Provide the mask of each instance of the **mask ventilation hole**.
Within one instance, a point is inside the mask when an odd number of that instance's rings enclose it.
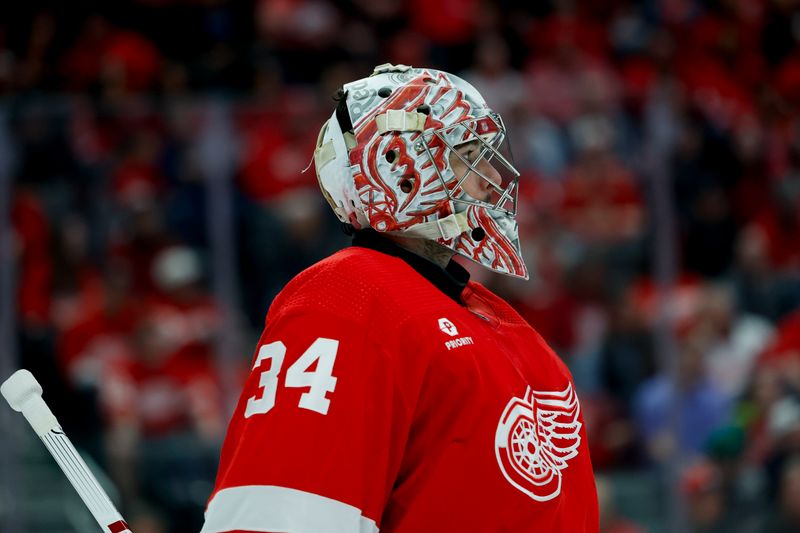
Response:
[[[396,158],[397,153],[393,150],[391,150],[386,153],[385,157],[387,162],[392,163],[393,163]]]
[[[472,239],[477,242],[482,241],[485,237],[485,231],[482,227],[477,227],[472,230],[471,235]]]
[[[381,97],[385,98],[391,95],[392,91],[393,90],[389,87],[383,87],[378,90],[378,95]]]
[[[410,193],[413,187],[412,181],[408,178],[405,178],[401,180],[400,185],[400,189],[405,193]]]
[[[416,108],[416,111],[423,114],[428,115],[429,115],[431,110],[429,105],[426,104],[422,104]]]

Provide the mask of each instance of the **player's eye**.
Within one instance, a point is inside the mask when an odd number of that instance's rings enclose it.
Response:
[[[463,151],[462,154],[467,161],[473,164],[476,156],[476,150],[472,149],[468,149],[470,150]]]
[[[465,143],[457,147],[456,150],[458,154],[460,159],[464,162],[471,165],[475,163],[479,157],[480,151],[479,147],[477,142],[471,141],[472,142]]]

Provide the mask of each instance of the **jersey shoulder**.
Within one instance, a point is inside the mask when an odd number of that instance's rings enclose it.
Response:
[[[413,314],[416,302],[440,298],[441,293],[402,259],[366,248],[353,246],[342,250],[313,265],[299,274],[289,282],[274,300],[267,317],[267,322],[276,315],[292,312],[313,312],[333,317],[342,317],[355,324],[372,324],[389,317],[397,324]]]

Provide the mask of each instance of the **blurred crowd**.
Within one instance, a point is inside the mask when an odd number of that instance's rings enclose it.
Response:
[[[0,7],[0,175],[8,176],[15,265],[19,364],[32,369],[63,402],[65,427],[112,474],[137,532],[198,531],[231,400],[220,362],[235,376],[244,373],[270,300],[295,273],[349,242],[318,193],[310,161],[318,128],[332,111],[335,89],[386,62],[428,66],[458,73],[476,86],[508,125],[516,165],[522,173],[519,222],[531,281],[524,283],[470,268],[474,277],[508,298],[570,365],[581,395],[601,498],[603,533],[645,532],[664,515],[646,516],[615,495],[614,473],[644,471],[664,480],[676,475],[691,532],[800,531],[800,4],[797,0],[499,1],[348,0],[129,0],[112,2],[36,3]],[[219,258],[217,231],[227,231],[233,257]],[[235,330],[242,342],[225,343]]]

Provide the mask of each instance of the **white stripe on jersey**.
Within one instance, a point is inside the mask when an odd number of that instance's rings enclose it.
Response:
[[[219,491],[210,502],[205,514],[205,523],[201,533],[220,533],[236,530],[259,532],[315,533],[375,533],[379,531],[374,521],[362,515],[362,511],[353,506],[325,497],[299,490],[276,486],[250,485],[229,488]]]

